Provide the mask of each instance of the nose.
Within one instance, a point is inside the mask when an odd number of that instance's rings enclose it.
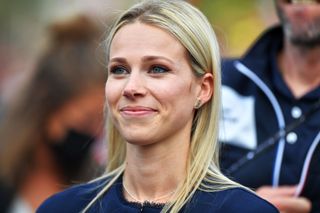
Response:
[[[130,99],[135,99],[135,98],[144,96],[146,94],[145,81],[141,73],[132,71],[129,76],[127,80],[126,84],[123,90],[123,96],[124,96]]]

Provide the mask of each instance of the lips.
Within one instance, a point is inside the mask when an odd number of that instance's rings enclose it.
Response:
[[[154,109],[149,107],[139,106],[127,106],[120,108],[121,115],[122,114],[126,116],[144,116],[152,114],[158,111]]]

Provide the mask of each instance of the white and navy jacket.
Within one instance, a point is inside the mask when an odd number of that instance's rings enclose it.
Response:
[[[299,99],[295,98],[281,76],[277,62],[277,56],[283,45],[283,33],[281,27],[278,26],[266,31],[241,59],[228,59],[222,62],[222,103],[223,113],[220,123],[220,133],[219,138],[222,143],[221,164],[222,170],[233,179],[247,186],[254,188],[264,185],[299,185],[296,195],[307,196],[313,203],[312,212],[320,212],[320,111],[319,107],[320,93],[320,85]],[[307,114],[309,115],[300,123],[296,122]],[[265,141],[269,141],[271,145],[266,145]],[[257,154],[257,149],[263,151]],[[285,132],[285,127],[290,130]]]

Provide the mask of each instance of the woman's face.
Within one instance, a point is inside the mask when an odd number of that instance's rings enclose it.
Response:
[[[106,85],[106,92],[107,104],[110,115],[116,127],[128,143],[142,145],[147,145],[169,140],[186,139],[189,141],[194,110],[193,108],[201,88],[201,80],[196,78],[192,72],[186,50],[175,38],[165,31],[156,27],[136,22],[136,23],[126,25],[117,32],[112,42],[110,50],[110,62],[108,66],[108,79]]]

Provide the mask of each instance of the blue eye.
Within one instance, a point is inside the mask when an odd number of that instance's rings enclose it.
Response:
[[[169,71],[170,70],[166,68],[161,66],[154,66],[152,67],[150,72],[153,73],[165,73]]]
[[[110,73],[117,75],[126,74],[129,72],[126,70],[127,69],[121,66],[114,66],[116,67],[112,67],[110,70]]]

